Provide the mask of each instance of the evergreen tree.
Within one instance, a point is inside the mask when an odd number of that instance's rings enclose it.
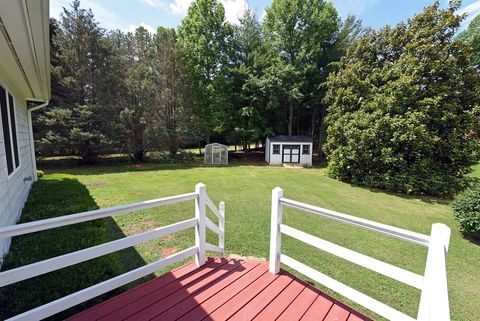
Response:
[[[64,9],[60,23],[51,20],[52,82],[52,100],[50,106],[37,117],[40,131],[37,137],[41,137],[39,144],[41,151],[72,154],[81,156],[84,162],[94,162],[99,153],[111,148],[112,144],[109,135],[109,129],[104,126],[105,120],[111,120],[115,117],[111,104],[117,82],[119,78],[112,63],[111,57],[113,49],[105,38],[105,31],[97,25],[91,10],[80,9],[80,2],[77,0],[72,2],[71,10]]]
[[[125,91],[120,100],[120,120],[126,132],[124,144],[124,151],[130,153],[136,161],[143,161],[148,147],[148,131],[151,125],[154,111],[157,107],[156,96],[156,77],[154,65],[154,56],[151,51],[152,41],[152,35],[143,27],[138,27],[133,34],[130,32],[125,35],[123,43],[124,48],[123,52],[124,56],[124,85]]]

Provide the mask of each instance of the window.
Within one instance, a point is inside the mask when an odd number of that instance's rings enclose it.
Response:
[[[18,147],[16,126],[15,109],[14,99],[4,88],[0,87],[0,111],[2,124],[4,143],[7,166],[7,171],[9,176],[13,172],[18,168],[20,164],[19,160]]]
[[[310,145],[302,145],[302,155],[310,155]]]
[[[273,150],[272,154],[280,154],[280,145],[278,144],[274,144],[273,146]]]

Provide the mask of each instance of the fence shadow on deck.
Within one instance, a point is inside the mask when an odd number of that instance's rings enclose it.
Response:
[[[134,248],[129,248],[119,252],[110,254],[1,288],[0,289],[0,321],[103,281],[130,270],[132,266],[141,266],[146,263]],[[10,253],[5,257],[2,271],[32,263],[85,248],[101,244],[125,236],[120,228],[111,217],[20,236],[13,238]],[[43,178],[34,184],[24,209],[19,224],[32,221],[97,209],[97,205],[86,186],[75,179],[65,178],[58,179],[52,178]],[[53,316],[49,320],[61,320],[119,293],[123,289],[119,289]]]

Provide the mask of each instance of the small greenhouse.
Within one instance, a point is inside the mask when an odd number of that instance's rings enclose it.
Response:
[[[210,165],[227,165],[228,163],[228,147],[224,145],[217,143],[213,143],[205,146],[204,160],[205,164]]]

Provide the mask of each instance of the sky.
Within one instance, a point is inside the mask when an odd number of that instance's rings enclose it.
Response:
[[[117,29],[125,31],[133,31],[136,27],[143,26],[152,33],[158,26],[171,27],[177,27],[185,15],[192,0],[81,0],[81,7],[92,9],[95,17],[102,27],[110,30]],[[387,24],[393,25],[405,20],[422,11],[425,6],[433,4],[434,0],[327,0],[333,2],[341,17],[345,17],[350,14],[355,15],[362,20],[364,25],[377,29]],[[218,0],[224,4],[226,13],[226,19],[233,23],[238,23],[238,18],[249,5],[261,18],[265,15],[265,9],[271,4],[271,0]],[[463,25],[463,29],[480,11],[480,0],[464,0],[460,12],[468,15]],[[50,15],[58,19],[64,7],[69,8],[71,0],[50,0]],[[449,0],[440,0],[442,6],[446,7]]]

